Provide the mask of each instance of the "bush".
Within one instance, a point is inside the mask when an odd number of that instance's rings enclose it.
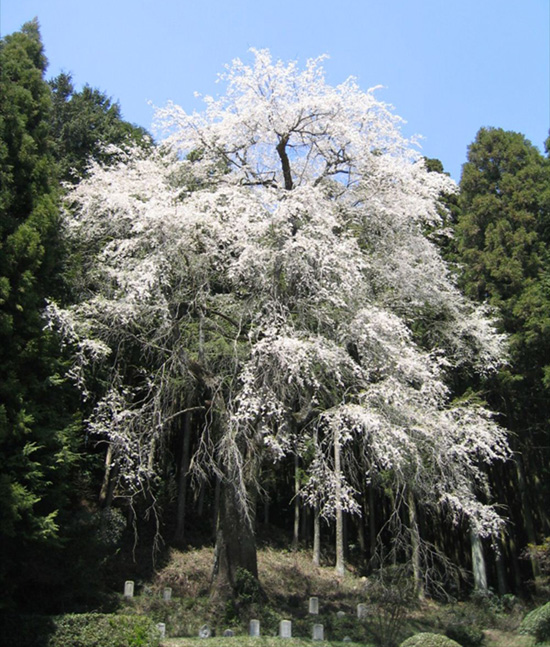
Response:
[[[527,614],[521,623],[519,629],[519,633],[534,636],[537,642],[541,642],[550,640],[550,602],[540,607],[539,607]]]
[[[9,647],[35,647],[39,645],[46,647],[158,647],[160,638],[154,622],[143,616],[110,615],[89,613],[87,614],[68,614],[60,616],[29,616],[13,617],[3,625],[2,638]]]
[[[445,631],[446,636],[457,642],[463,647],[481,647],[485,637],[483,632],[479,627],[474,624],[467,624],[463,622],[456,622],[448,625]]]
[[[446,636],[441,634],[425,633],[418,633],[402,642],[400,647],[461,647],[459,643]]]

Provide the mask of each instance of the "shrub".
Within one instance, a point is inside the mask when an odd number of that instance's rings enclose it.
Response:
[[[550,602],[535,609],[526,615],[519,627],[519,633],[526,634],[534,636],[537,642],[541,642],[550,640]]]
[[[457,622],[448,625],[445,631],[446,636],[452,639],[464,647],[481,647],[485,637],[483,632],[476,624],[467,624],[463,622]]]
[[[461,647],[459,643],[446,636],[441,634],[425,633],[418,633],[405,640],[400,647]]]
[[[60,616],[31,616],[12,618],[9,624],[4,624],[2,637],[10,647],[35,647],[40,644],[46,647],[159,647],[159,634],[153,622],[144,616],[109,615],[87,613],[89,614],[68,614]]]

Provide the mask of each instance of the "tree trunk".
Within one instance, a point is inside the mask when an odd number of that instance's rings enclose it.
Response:
[[[118,464],[113,465],[113,444],[109,442],[105,459],[105,463],[104,476],[101,489],[99,496],[99,503],[102,508],[110,508],[114,496],[114,492],[120,468]]]
[[[174,539],[175,543],[183,544],[185,535],[185,515],[187,491],[187,478],[190,461],[190,448],[191,426],[190,421],[191,417],[191,413],[185,413],[183,419],[182,455],[181,455],[178,485],[177,511],[176,528]]]
[[[412,558],[414,588],[416,597],[420,600],[425,600],[425,590],[422,577],[421,558],[421,549],[420,551],[421,541],[420,534],[418,526],[416,504],[412,491],[408,489],[408,508],[410,532],[411,536]]]
[[[299,492],[300,488],[299,477],[299,457],[296,452],[294,455],[294,522],[293,531],[292,550],[295,551],[298,549],[299,541],[300,519],[300,511]]]
[[[233,484],[227,481],[221,485],[221,491],[218,530],[216,539],[215,558],[213,577],[213,596],[222,600],[234,597],[237,572],[240,568],[249,572],[254,578],[258,579],[257,556],[255,539],[252,519],[247,519],[237,501],[237,496]]]
[[[488,593],[488,587],[485,558],[481,539],[478,533],[471,529],[470,530],[471,551],[472,561],[472,566],[474,578],[474,587],[476,591],[483,593]]]
[[[344,541],[344,529],[342,503],[341,488],[341,452],[339,432],[335,430],[334,443],[334,465],[336,480],[336,563],[335,570],[338,576],[343,576],[345,572]]]
[[[314,511],[314,526],[313,549],[313,558],[312,560],[314,565],[320,566],[320,549],[321,545],[320,536],[320,514],[319,507],[320,506],[316,505]]]
[[[537,540],[530,499],[528,494],[528,490],[523,463],[523,458],[520,453],[516,453],[515,459],[518,483],[522,506],[521,507],[524,520],[524,526],[529,543],[535,545]],[[535,582],[540,574],[540,566],[536,557],[531,556],[530,561]]]

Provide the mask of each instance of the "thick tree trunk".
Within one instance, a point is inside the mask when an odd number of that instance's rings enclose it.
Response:
[[[249,572],[254,578],[258,578],[257,557],[255,537],[253,527],[253,520],[247,519],[237,501],[237,496],[233,486],[229,481],[222,484],[221,491],[218,529],[216,541],[215,558],[213,577],[213,596],[222,600],[234,597],[237,573],[241,568]]]
[[[486,565],[482,543],[481,539],[478,533],[471,529],[470,534],[471,547],[472,567],[474,578],[474,586],[476,591],[483,593],[488,593],[488,587]]]
[[[190,460],[191,414],[185,413],[183,419],[182,453],[180,463],[178,486],[177,513],[176,526],[174,541],[180,544],[184,543],[185,533],[185,515],[187,492],[187,483]]]

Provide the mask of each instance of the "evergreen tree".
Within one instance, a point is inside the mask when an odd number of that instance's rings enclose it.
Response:
[[[460,187],[460,217],[456,230],[457,258],[462,264],[462,284],[467,294],[476,300],[487,302],[496,309],[500,317],[502,330],[510,336],[510,358],[508,363],[490,383],[485,385],[493,406],[503,414],[503,423],[512,430],[517,460],[517,486],[509,492],[511,502],[515,491],[522,495],[512,510],[520,515],[515,528],[525,528],[526,534],[522,541],[534,542],[550,530],[545,505],[548,493],[544,485],[548,459],[549,431],[547,408],[550,383],[550,168],[548,160],[521,134],[500,129],[482,128],[469,148],[468,161],[464,166]],[[529,464],[529,474],[522,468]]]
[[[50,82],[53,107],[51,115],[51,126],[54,145],[54,154],[59,166],[61,180],[76,182],[85,174],[88,164],[92,161],[106,163],[114,158],[109,149],[109,145],[125,146],[133,145],[148,146],[150,141],[147,133],[144,129],[123,120],[119,104],[114,102],[101,91],[86,85],[80,92],[76,92],[70,75],[62,73]]]
[[[58,375],[61,371],[58,343],[52,333],[44,330],[43,312],[47,296],[55,293],[60,255],[57,182],[49,132],[51,102],[49,88],[43,77],[46,66],[37,20],[24,25],[21,31],[6,37],[0,43],[0,417],[0,585],[3,591],[2,600],[7,602],[26,578],[41,578],[37,555],[44,546],[51,546],[58,538],[58,509],[64,505],[68,487],[66,470],[71,462],[62,390]]]

